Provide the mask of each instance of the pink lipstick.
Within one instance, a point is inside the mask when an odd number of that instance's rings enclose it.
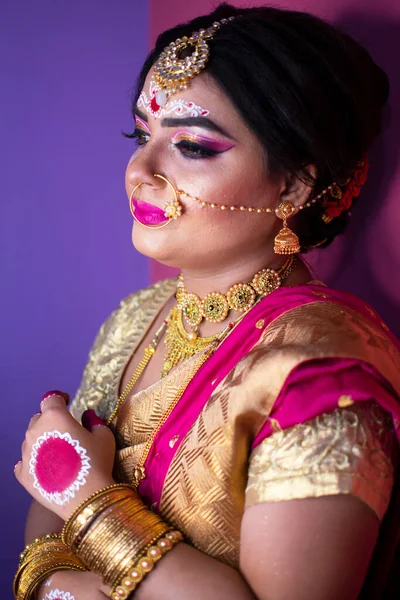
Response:
[[[164,210],[160,209],[160,208],[143,201],[132,198],[131,201],[131,209],[134,214],[135,218],[141,223],[145,225],[158,225],[165,222],[170,221],[165,215]]]

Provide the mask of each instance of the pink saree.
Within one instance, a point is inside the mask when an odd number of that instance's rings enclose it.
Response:
[[[149,504],[160,503],[165,477],[179,444],[170,447],[165,442],[171,439],[175,431],[179,431],[182,440],[198,418],[201,411],[218,385],[250,350],[257,345],[265,330],[277,319],[291,310],[309,303],[316,303],[316,295],[325,303],[335,303],[355,312],[384,332],[393,347],[393,354],[397,354],[397,367],[382,368],[382,376],[371,363],[351,358],[352,353],[343,349],[342,356],[334,355],[331,359],[321,358],[308,359],[297,365],[287,378],[267,419],[253,440],[252,449],[273,433],[279,422],[279,428],[284,429],[309,420],[321,414],[331,412],[338,407],[338,390],[346,388],[347,394],[341,396],[340,407],[374,399],[391,415],[397,436],[400,442],[400,374],[395,372],[400,366],[400,344],[372,308],[354,296],[340,291],[309,284],[293,288],[283,287],[267,297],[252,309],[200,369],[189,383],[177,407],[158,433],[145,465],[146,471],[153,474],[139,485],[139,493]],[[337,385],[339,374],[342,379],[341,384]]]
[[[116,472],[119,480],[130,482],[146,441],[178,390],[185,389],[179,402],[157,434],[145,464],[147,477],[139,486],[139,493],[146,503],[183,532],[196,548],[234,567],[239,568],[240,527],[244,509],[257,503],[336,494],[353,494],[369,505],[383,523],[382,532],[392,531],[379,548],[379,554],[388,565],[397,542],[398,528],[393,536],[393,524],[398,517],[390,503],[394,484],[397,441],[400,435],[400,345],[373,309],[356,297],[313,282],[307,285],[281,288],[256,305],[241,321],[202,366],[197,355],[178,366],[156,384],[133,395],[125,401],[114,424],[117,442]],[[166,280],[127,298],[103,326],[91,352],[82,383],[71,409],[77,419],[86,407],[94,408],[104,419],[111,413],[118,397],[119,381],[128,361],[165,302],[175,292],[175,280]],[[387,574],[382,565],[371,568],[370,589],[381,589]]]

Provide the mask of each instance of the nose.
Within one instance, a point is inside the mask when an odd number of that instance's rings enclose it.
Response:
[[[134,188],[140,183],[145,185],[149,185],[156,189],[161,189],[163,186],[161,181],[154,177],[154,173],[158,172],[154,148],[150,148],[150,143],[140,149],[130,160],[126,169],[126,184],[127,192],[131,193]]]

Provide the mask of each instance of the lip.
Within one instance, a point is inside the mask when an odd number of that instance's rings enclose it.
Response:
[[[165,222],[169,221],[169,218],[165,217],[165,212],[158,207],[149,203],[132,198],[131,201],[132,208],[135,214],[136,219],[141,223],[148,225],[158,225]]]

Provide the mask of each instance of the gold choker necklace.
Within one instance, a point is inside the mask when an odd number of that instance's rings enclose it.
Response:
[[[214,324],[225,320],[231,310],[244,313],[251,309],[259,298],[265,297],[278,288],[294,269],[297,259],[292,255],[278,271],[267,268],[257,272],[249,283],[239,283],[232,286],[225,295],[219,292],[211,292],[202,301],[197,294],[187,292],[182,275],[178,275],[177,293],[176,291],[177,306],[182,312],[187,323],[196,330],[203,319]]]
[[[248,284],[236,284],[230,288],[226,295],[216,292],[209,293],[203,301],[196,295],[187,293],[184,284],[183,277],[179,275],[177,289],[177,303],[168,316],[165,340],[166,350],[162,373],[162,377],[168,374],[170,370],[184,360],[188,359],[208,346],[221,340],[256,302],[278,288],[294,269],[296,260],[292,255],[278,272],[267,268],[258,272]],[[224,321],[231,309],[241,313],[239,318],[229,324],[223,331],[208,337],[199,336],[198,328],[203,318],[207,321],[215,323]],[[186,331],[183,322],[183,315],[189,324],[191,331]]]

